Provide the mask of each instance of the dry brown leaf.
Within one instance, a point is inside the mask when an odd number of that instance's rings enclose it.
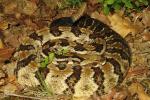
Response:
[[[81,17],[83,15],[87,8],[87,3],[83,3],[77,13],[73,15],[73,20],[75,21]]]
[[[148,41],[150,41],[150,31],[148,30],[144,30],[142,37],[143,37],[143,40]]]
[[[14,93],[18,90],[17,86],[13,84],[9,84],[11,83],[7,84],[6,87],[5,85],[3,89],[5,90],[3,90],[5,94]]]
[[[1,39],[0,40],[0,49],[5,47],[4,46],[4,45]]]
[[[16,28],[12,28],[9,30],[4,31],[3,33],[4,37],[5,35],[4,42],[7,46],[7,47],[11,47],[16,48],[19,46],[23,39],[24,38],[26,37],[27,31],[26,32],[25,28],[15,27]]]
[[[144,24],[146,27],[150,27],[150,11],[146,10],[144,10],[142,14],[143,15],[143,19],[142,20]]]
[[[144,89],[142,85],[138,83],[132,83],[130,87],[129,85],[129,88],[128,88],[131,94],[133,94],[137,93],[139,98],[139,100],[150,100],[150,98],[144,91]]]
[[[139,67],[130,68],[127,74],[126,78],[134,77],[134,76],[138,77],[142,77],[148,73],[149,72],[150,72],[148,68],[149,67],[145,67],[137,66]]]
[[[8,24],[8,22],[4,20],[0,20],[0,29],[3,30],[7,29],[8,27],[9,22]]]
[[[0,49],[0,62],[4,62],[4,61],[9,59],[11,57],[13,52],[14,52],[14,48],[2,48],[4,49]]]
[[[7,0],[5,5],[4,3],[4,13],[7,14],[13,14],[16,7],[17,7],[17,3],[15,1],[13,2],[14,1],[10,2],[10,0],[7,2]]]
[[[63,0],[43,0],[43,1],[46,5],[52,9],[56,8],[59,4],[61,5],[63,4],[61,4]]]
[[[37,6],[36,2],[31,1],[27,0],[18,0],[17,5],[18,3],[18,9],[20,13],[25,13],[23,14],[31,15],[36,11],[37,7]]]
[[[32,2],[37,4],[38,2],[39,4],[39,0],[29,0]]]
[[[112,27],[111,28],[117,32],[123,37],[127,36],[129,33],[133,33],[133,34],[137,33],[139,28],[137,27],[139,26],[134,26],[130,21],[124,18],[118,14],[112,14],[114,15],[109,15],[108,18],[110,22]]]
[[[106,16],[102,13],[98,14],[100,13],[96,11],[92,13],[91,16],[91,17],[99,20],[108,25],[110,25],[110,22],[107,16]]]
[[[98,3],[98,0],[87,0],[88,3],[92,5],[94,5]]]

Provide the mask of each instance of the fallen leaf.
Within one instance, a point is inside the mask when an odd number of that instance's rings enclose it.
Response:
[[[142,14],[143,18],[142,20],[144,24],[146,27],[150,27],[150,11],[146,10],[144,10]]]
[[[4,46],[4,45],[1,39],[0,40],[0,49],[5,47]]]
[[[139,100],[150,100],[150,96],[147,95],[144,91],[144,90],[143,86],[139,83],[132,83],[131,86],[128,87],[129,90],[131,94],[133,94],[137,93],[138,94]]]
[[[77,13],[73,15],[73,20],[75,21],[81,17],[83,15],[87,8],[87,3],[82,3],[82,4]]]
[[[18,90],[17,86],[14,85],[9,83],[10,84],[7,84],[4,88],[4,90],[3,90],[5,94],[14,93]]]
[[[6,1],[7,2],[3,5],[4,7],[4,13],[7,14],[13,14],[15,10],[16,6],[17,8],[17,3],[14,1],[10,2],[9,0],[8,2]]]
[[[4,84],[6,83],[5,79],[0,79],[0,86],[6,85]]]
[[[27,0],[18,0],[17,5],[18,3],[18,9],[20,13],[23,13],[28,15],[32,15],[36,10],[38,8],[36,2],[31,1]]]
[[[108,18],[111,24],[111,28],[121,35],[123,37],[127,36],[130,32],[131,33],[134,34],[138,32],[138,26],[133,25],[130,21],[124,18],[118,14],[112,14],[114,15],[109,15]]]
[[[143,40],[148,41],[150,41],[150,32],[147,28],[147,30],[144,30],[143,35],[142,33]]]
[[[9,59],[11,57],[13,52],[14,52],[14,48],[2,48],[4,49],[0,49],[0,62],[4,62],[4,61]]]
[[[7,29],[8,27],[9,22],[8,24],[8,22],[4,20],[0,20],[0,29],[3,30]]]
[[[38,4],[39,2],[39,0],[29,0],[32,2]]]
[[[58,5],[59,4],[64,5],[60,3],[62,3],[62,0],[43,0],[43,1],[46,5],[47,6],[51,8],[52,9],[56,8]]]
[[[142,77],[148,73],[149,72],[150,72],[148,68],[149,67],[145,67],[137,66],[139,67],[130,68],[127,74],[126,78],[130,78],[135,76],[138,77]]]
[[[91,16],[91,17],[99,20],[108,25],[110,25],[110,22],[107,16],[106,16],[102,13],[100,13],[96,11],[92,13]]]

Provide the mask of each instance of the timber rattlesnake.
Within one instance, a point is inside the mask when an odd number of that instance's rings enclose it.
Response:
[[[131,55],[130,50],[125,40],[121,36],[111,29],[106,25],[101,22],[86,15],[81,17],[77,21],[73,22],[71,17],[65,17],[58,19],[54,20],[50,25],[49,33],[43,33],[45,34],[37,33],[32,33],[26,38],[15,52],[12,58],[12,60],[16,62],[16,64],[14,72],[17,77],[19,83],[25,86],[35,86],[39,85],[39,82],[35,75],[35,73],[41,65],[41,60],[47,56],[48,56],[50,52],[57,52],[60,48],[67,49],[67,53],[62,55],[56,53],[53,61],[47,65],[47,70],[48,70],[45,74],[45,82],[51,86],[54,93],[57,94],[63,94],[72,95],[76,97],[85,96],[89,96],[96,92],[99,96],[106,93],[113,88],[121,84],[128,70],[131,63]],[[25,78],[30,79],[30,82],[24,79]]]

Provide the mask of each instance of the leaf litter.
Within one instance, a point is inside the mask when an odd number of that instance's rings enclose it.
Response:
[[[101,7],[95,5],[99,3],[95,0],[87,0],[87,7],[82,7],[82,13],[78,15],[80,17],[85,11],[93,17],[103,22],[108,25],[126,39],[130,46],[132,53],[132,64],[126,78],[123,83],[126,87],[121,87],[120,91],[115,90],[111,90],[109,94],[101,97],[94,95],[88,99],[93,100],[112,100],[113,97],[117,100],[121,100],[124,98],[130,98],[130,100],[135,100],[133,99],[139,98],[139,100],[148,100],[150,97],[150,79],[149,81],[150,75],[150,12],[149,8],[144,9],[141,13],[131,13],[131,15],[126,16],[124,10],[121,10],[121,12],[110,14],[106,16],[100,11]],[[0,34],[2,38],[0,38],[0,60],[1,66],[8,61],[12,54],[15,48],[17,48],[24,37],[29,33],[42,30],[44,34],[43,28],[46,32],[48,28],[47,25],[54,19],[59,18],[65,16],[71,16],[77,13],[79,9],[78,7],[63,9],[65,8],[60,8],[61,0],[50,0],[52,1],[44,0],[6,0],[8,1],[2,0],[0,3],[0,32],[3,34]],[[67,100],[69,96],[63,96],[45,97],[42,97],[47,95],[45,93],[33,88],[32,89],[28,88],[23,89],[23,87],[17,84],[16,80],[14,76],[12,76],[12,72],[13,68],[9,66],[2,68],[0,66],[0,94],[7,93],[3,97],[3,99],[8,97],[13,98],[17,98],[42,99],[49,99],[64,98],[61,100]],[[47,61],[44,62],[47,64]]]

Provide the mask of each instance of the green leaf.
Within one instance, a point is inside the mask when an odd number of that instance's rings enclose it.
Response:
[[[137,1],[136,0],[135,4],[138,8],[140,5],[141,4]]]
[[[105,1],[103,0],[98,0],[98,2],[103,3]]]
[[[47,64],[49,63],[49,58],[47,56],[44,61],[46,65]]]
[[[145,5],[148,5],[148,0],[138,0],[139,2]]]
[[[49,56],[45,57],[41,63],[41,66],[39,67],[43,67],[43,68],[47,66],[48,64],[52,62],[55,56],[55,54],[53,53],[49,53]]]
[[[39,69],[36,73],[41,84],[42,88],[42,91],[43,89],[46,93],[47,91],[48,96],[52,96],[53,94],[53,92],[51,86],[47,85],[44,80],[44,75],[43,74],[39,72]]]
[[[108,15],[110,11],[110,8],[106,5],[105,7],[104,5],[103,11],[105,15]]]
[[[68,48],[63,48],[63,49],[62,53],[65,54],[68,52]]]
[[[121,0],[115,0],[116,4],[117,2],[118,4],[122,2]]]
[[[110,5],[114,3],[116,1],[114,0],[106,0],[106,4],[109,4]]]
[[[41,66],[39,67],[43,67],[43,68],[47,66],[48,65],[44,62],[41,62]]]
[[[54,60],[55,54],[56,53],[49,53],[48,59],[49,57],[49,63],[50,63]]]
[[[113,8],[116,10],[114,11],[118,11],[122,8],[121,7],[118,3],[114,3],[113,6]]]
[[[133,6],[131,2],[132,1],[127,1],[126,3],[125,1],[125,6],[128,8],[133,8]]]
[[[144,3],[143,1],[144,5],[148,5],[148,1],[146,0],[144,0]]]
[[[57,51],[58,56],[59,55],[63,55],[67,53],[68,52],[68,48],[64,47],[63,47],[61,48]]]

